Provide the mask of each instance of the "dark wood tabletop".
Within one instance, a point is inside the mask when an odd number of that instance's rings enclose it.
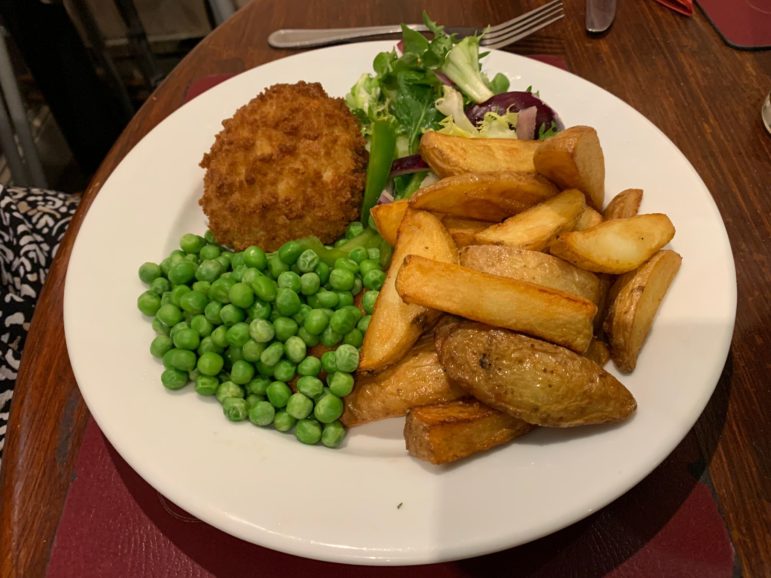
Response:
[[[566,18],[507,50],[524,55],[543,54],[562,57],[571,71],[620,97],[651,120],[681,149],[708,186],[723,217],[733,247],[738,283],[738,307],[734,337],[725,367],[713,397],[693,431],[710,476],[716,499],[735,550],[738,572],[746,576],[767,576],[771,563],[769,495],[770,433],[768,414],[771,367],[771,323],[769,255],[771,251],[771,136],[762,128],[760,107],[771,86],[771,50],[738,50],[727,45],[698,7],[691,17],[682,16],[651,0],[620,2],[615,23],[607,34],[597,37],[585,33],[583,1],[566,0]],[[0,480],[0,576],[37,576],[45,573],[88,415],[73,375],[65,346],[62,307],[65,276],[73,243],[89,207],[112,170],[143,136],[183,103],[191,83],[209,75],[238,72],[286,56],[293,51],[271,49],[265,40],[272,30],[284,27],[335,27],[419,21],[422,7],[438,22],[481,26],[512,17],[541,3],[534,0],[493,0],[359,1],[255,0],[204,39],[173,71],[138,112],[108,154],[83,196],[81,205],[58,252],[31,325],[15,390]]]

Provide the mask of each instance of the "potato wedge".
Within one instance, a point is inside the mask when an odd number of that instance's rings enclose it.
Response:
[[[371,214],[378,232],[385,241],[391,246],[395,246],[399,226],[407,209],[409,204],[407,200],[400,200],[377,205],[371,209]]]
[[[669,218],[664,214],[657,213],[608,220],[586,230],[566,232],[559,235],[549,247],[551,253],[586,270],[600,273],[623,274],[638,268],[674,237],[675,229]]]
[[[583,193],[576,189],[570,189],[562,192],[505,220],[501,223],[492,225],[478,233],[475,237],[475,242],[479,244],[492,244],[505,245],[538,251],[542,250],[548,246],[558,234],[564,231],[572,230],[585,208],[585,198]]]
[[[604,293],[604,289],[597,275],[579,268],[549,254],[506,246],[494,245],[472,245],[459,249],[459,264],[483,272],[528,282],[573,294],[588,300],[599,306]]]
[[[610,219],[625,218],[631,217],[637,215],[641,204],[643,193],[643,189],[630,188],[622,191],[615,196],[611,200],[605,208],[603,212],[603,216],[606,220]]]
[[[584,356],[592,360],[598,365],[602,367],[610,360],[610,352],[607,344],[600,339],[594,338],[584,355]]]
[[[596,225],[603,221],[603,215],[587,205],[574,226],[574,230],[583,230]]]
[[[595,129],[587,126],[574,126],[556,134],[556,135],[541,142],[532,159],[537,172],[554,182],[563,189],[576,188],[586,193],[588,203],[597,210],[602,210],[604,202],[605,166],[603,152]]]
[[[415,408],[408,413],[405,421],[404,436],[407,450],[410,455],[434,464],[445,464],[459,460],[504,444],[532,430],[534,426],[500,411],[491,408],[475,400],[461,400],[452,402]]]
[[[533,174],[514,172],[493,172],[489,173],[470,173],[444,178],[431,185],[419,189],[410,200],[411,208],[419,209],[466,218],[497,222],[526,209],[557,194],[558,190],[553,184],[544,178]]]
[[[598,307],[590,301],[565,292],[531,283],[489,274],[451,263],[445,263],[410,254],[404,260],[396,278],[396,289],[405,302],[443,311],[496,326],[525,332],[571,348],[579,352],[585,352],[591,340],[593,331],[593,319]]]
[[[349,427],[392,417],[404,416],[412,408],[455,400],[467,396],[465,390],[449,382],[439,362],[432,336],[421,340],[397,363],[377,373],[357,376],[354,391],[344,398],[345,408],[341,421]]]
[[[422,136],[420,144],[420,154],[436,174],[443,177],[467,173],[476,173],[502,171],[513,171],[535,173],[533,157],[538,146],[538,141],[528,140],[497,138],[470,138],[447,135],[431,131]]]
[[[636,401],[630,392],[614,377],[588,358],[556,345],[505,330],[468,322],[457,326],[444,338],[439,354],[440,361],[450,379],[463,387],[473,396],[483,403],[532,424],[553,427],[564,427],[620,421],[630,416],[636,408]]]
[[[415,304],[406,304],[397,292],[395,286],[396,276],[403,260],[408,254],[421,255],[439,261],[457,263],[457,247],[439,218],[428,212],[408,209],[402,220],[388,273],[378,296],[369,326],[360,351],[360,371],[372,371],[381,369],[397,361],[411,348],[424,330],[432,325],[441,313]]]
[[[676,252],[669,250],[661,250],[637,270],[618,278],[612,291],[615,296],[609,307],[609,312],[604,325],[605,330],[609,337],[611,357],[621,372],[631,372],[635,368],[640,351],[651,328],[656,314],[665,295],[681,265],[682,257]]]
[[[446,216],[441,220],[459,248],[465,246],[473,244],[475,235],[482,230],[490,226],[490,222],[451,216]]]

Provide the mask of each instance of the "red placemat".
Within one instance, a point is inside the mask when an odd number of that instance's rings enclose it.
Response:
[[[771,48],[771,0],[697,0],[697,3],[727,44],[736,48],[749,49]]]

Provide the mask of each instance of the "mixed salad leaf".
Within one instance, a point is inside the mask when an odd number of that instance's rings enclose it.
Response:
[[[362,213],[362,223],[368,223],[370,209],[383,198],[389,199],[407,198],[419,188],[430,169],[418,156],[420,140],[423,133],[430,130],[466,137],[507,138],[546,138],[563,128],[555,112],[531,92],[509,92],[509,79],[499,72],[491,79],[482,71],[481,62],[488,53],[480,52],[480,41],[484,33],[459,39],[434,21],[424,12],[423,19],[431,34],[431,39],[402,24],[402,39],[392,50],[379,53],[373,61],[373,72],[362,74],[346,96],[346,104],[360,122],[369,147],[370,156]]]

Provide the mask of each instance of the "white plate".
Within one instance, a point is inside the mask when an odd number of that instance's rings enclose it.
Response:
[[[649,474],[685,436],[704,408],[721,374],[733,331],[736,296],[734,263],[723,222],[707,189],[685,157],[656,127],[619,99],[580,78],[534,60],[494,51],[485,62],[485,70],[507,72],[515,90],[533,85],[568,125],[587,124],[597,128],[606,155],[608,196],[628,187],[644,188],[643,212],[666,212],[678,229],[672,247],[683,255],[683,265],[665,300],[634,374],[621,378],[638,400],[638,413],[623,425],[581,428],[566,431],[541,429],[504,448],[451,467],[433,467],[406,456],[401,437],[402,419],[353,430],[341,450],[302,446],[291,435],[227,421],[215,400],[201,400],[191,388],[171,394],[160,385],[161,366],[147,353],[153,330],[136,309],[136,298],[143,288],[136,275],[139,264],[167,256],[184,232],[203,232],[206,224],[197,204],[202,191],[201,157],[209,148],[223,120],[265,87],[278,82],[319,81],[331,95],[342,97],[362,72],[369,71],[375,54],[392,46],[388,41],[305,52],[246,72],[202,94],[172,114],[142,140],[113,172],[91,207],[75,244],[67,276],[64,313],[67,342],[73,369],[86,402],[102,431],[127,462],[159,492],[202,520],[245,540],[292,554],[329,561],[366,564],[416,564],[471,557],[521,544],[563,528],[605,506]]]

